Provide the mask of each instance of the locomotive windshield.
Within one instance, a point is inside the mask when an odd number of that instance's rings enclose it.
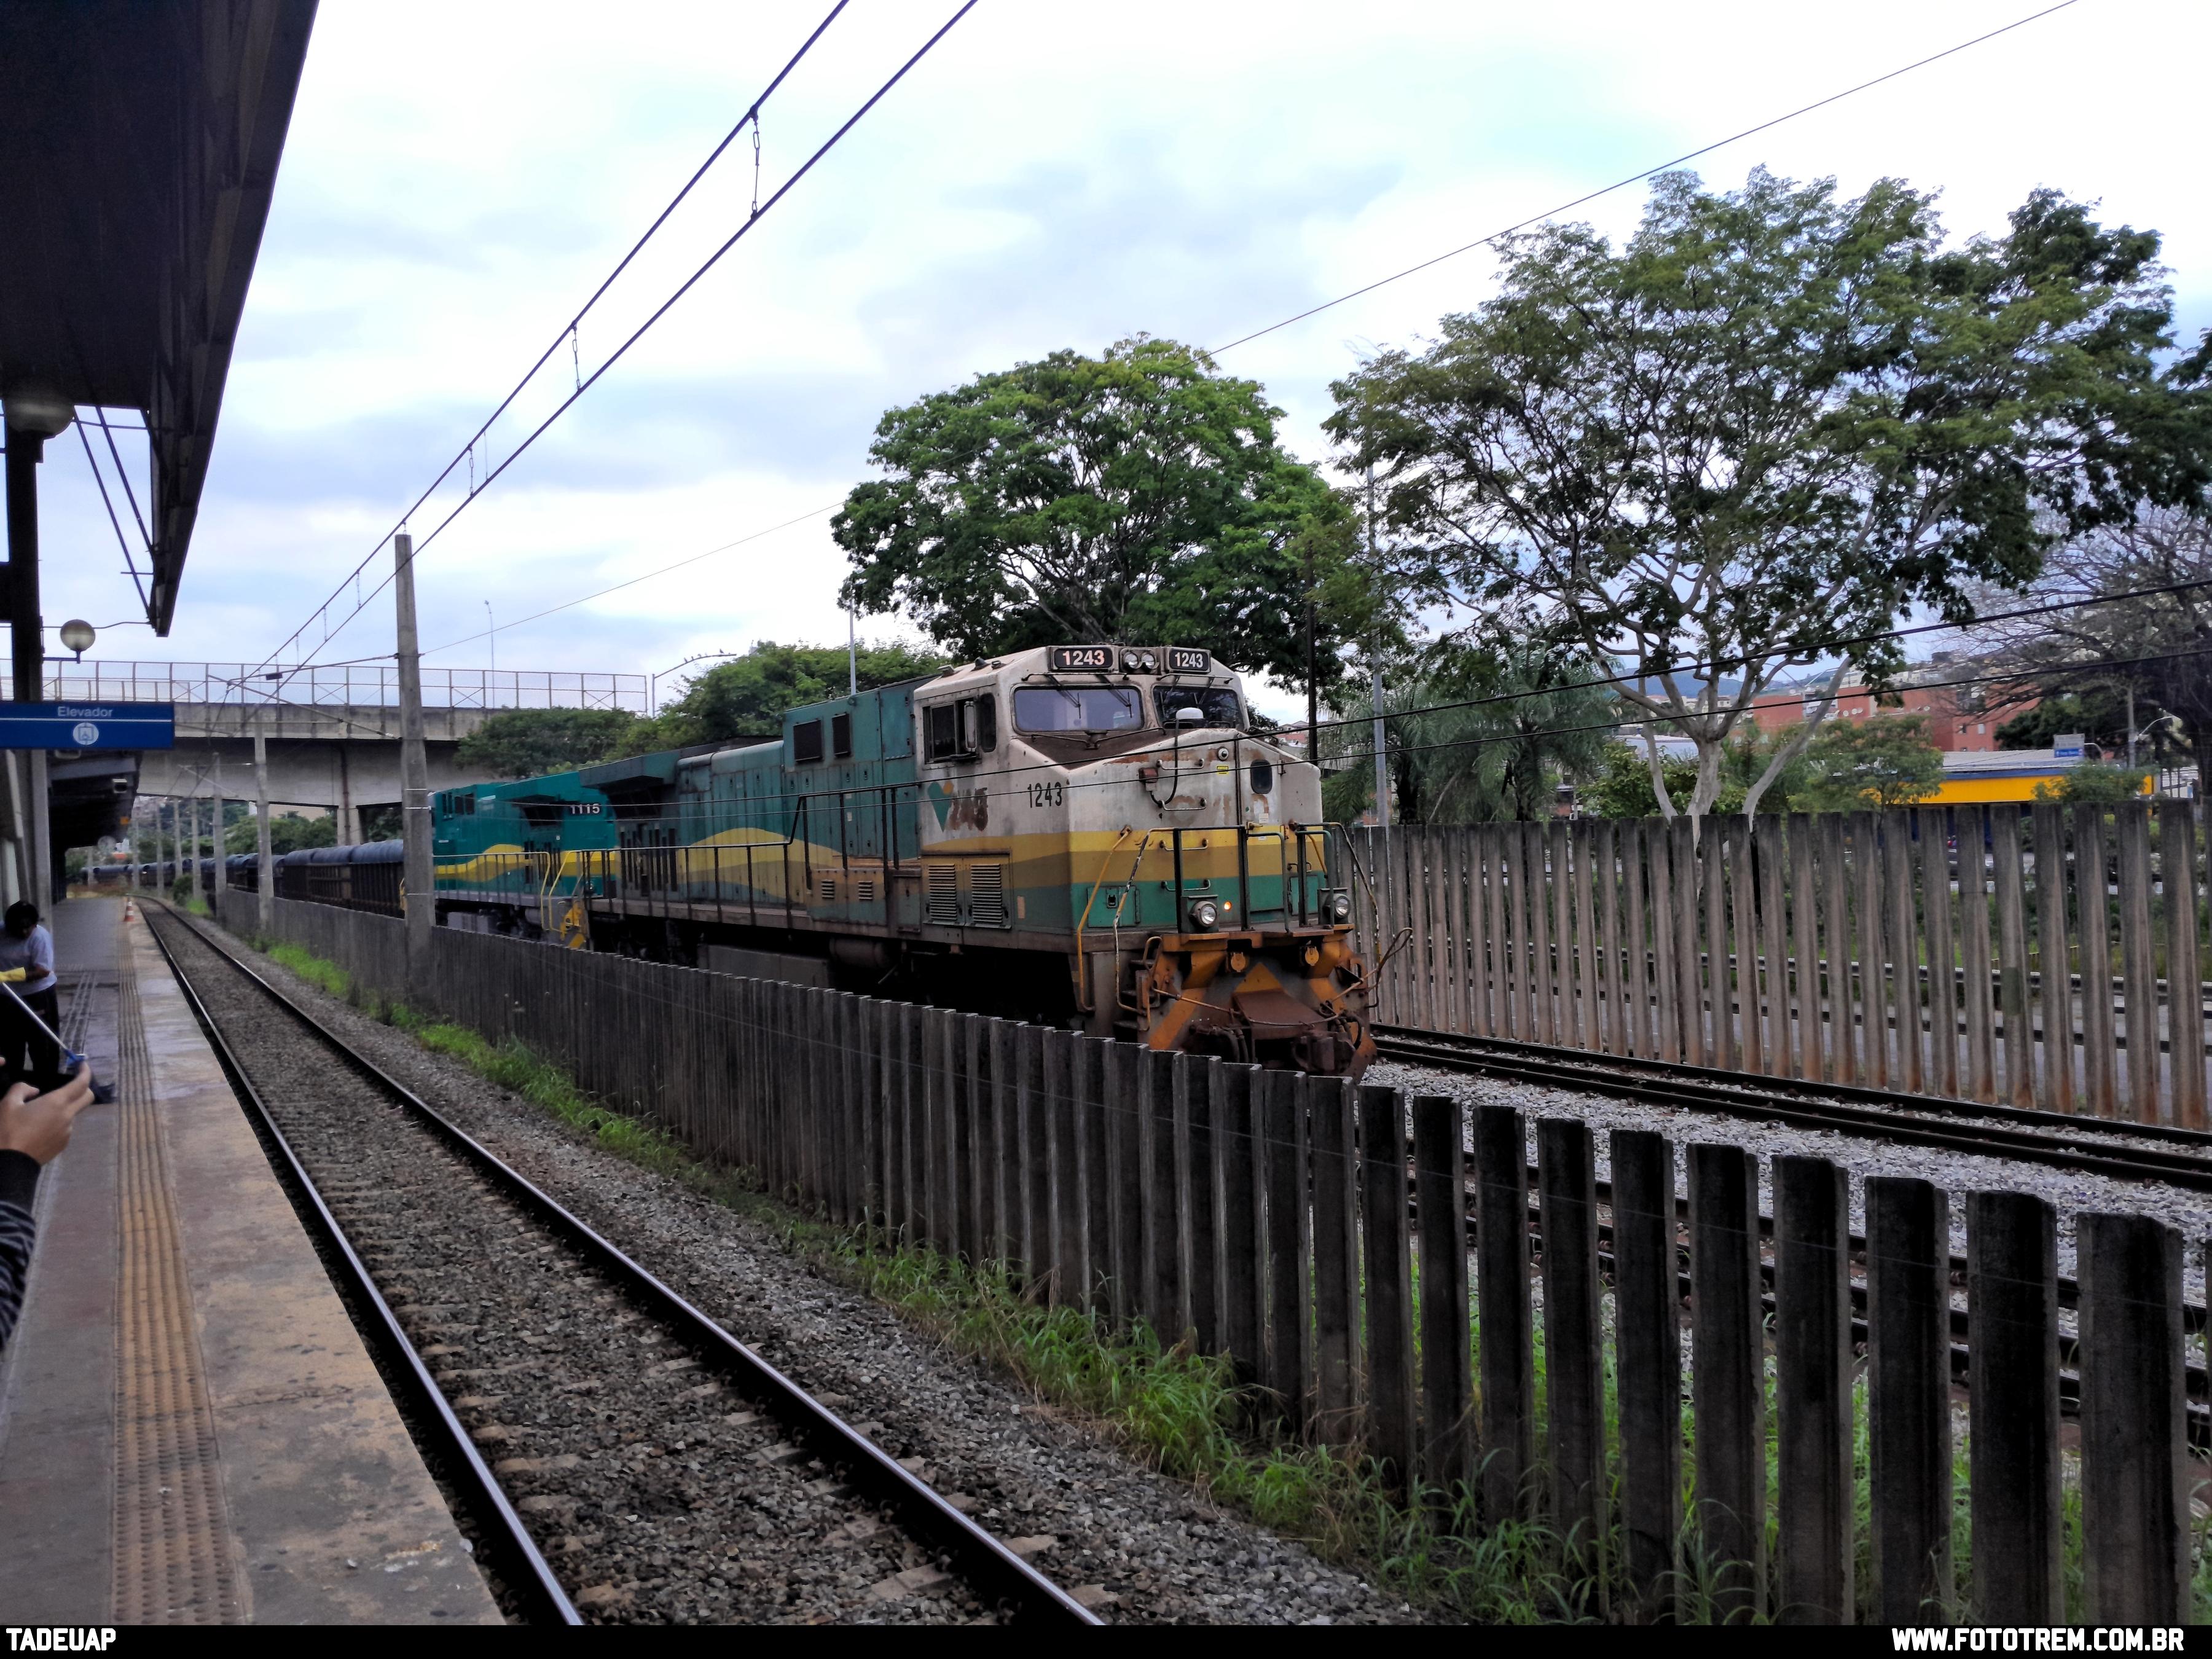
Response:
[[[1140,696],[1133,688],[1106,686],[1018,688],[1012,694],[1012,712],[1017,727],[1029,732],[1103,732],[1138,728],[1144,723]]]
[[[1210,726],[1237,726],[1240,723],[1237,694],[1231,689],[1216,687],[1160,684],[1154,687],[1154,697],[1161,725],[1172,727],[1182,708],[1198,708],[1202,714],[1202,724]]]

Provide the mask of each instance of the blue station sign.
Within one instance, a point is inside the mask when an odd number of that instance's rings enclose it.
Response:
[[[114,750],[167,750],[174,747],[174,704],[167,703],[119,702],[0,702],[0,749]]]

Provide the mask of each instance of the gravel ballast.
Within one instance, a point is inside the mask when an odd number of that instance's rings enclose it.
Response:
[[[2074,1216],[2086,1211],[2115,1211],[2149,1215],[2178,1228],[2185,1238],[2185,1294],[2194,1302],[2204,1297],[2204,1240],[2212,1229],[2212,1194],[2154,1181],[2127,1180],[2036,1163],[1887,1141],[1871,1136],[1786,1124],[1747,1113],[1719,1112],[1621,1101],[1597,1094],[1397,1061],[1382,1061],[1370,1068],[1363,1082],[1401,1090],[1408,1096],[1443,1094],[1467,1103],[1506,1104],[1522,1110],[1528,1124],[1533,1162],[1535,1122],[1544,1117],[1579,1118],[1593,1127],[1600,1178],[1610,1178],[1608,1135],[1615,1128],[1659,1132],[1675,1145],[1679,1191],[1686,1191],[1686,1147],[1694,1141],[1719,1141],[1742,1146],[1759,1156],[1762,1209],[1771,1214],[1771,1158],[1777,1155],[1820,1156],[1844,1167],[1850,1176],[1852,1230],[1863,1232],[1863,1182],[1867,1176],[1913,1176],[1932,1181],[1949,1195],[1954,1250],[1965,1253],[1965,1195],[1976,1191],[2004,1190],[2034,1194],[2050,1201],[2057,1212],[2060,1273],[2074,1272]],[[2084,1139],[2085,1147],[2104,1144],[2099,1136]]]
[[[887,1308],[818,1273],[785,1248],[774,1228],[602,1150],[535,1107],[259,957],[253,967],[356,1047],[886,1449],[1109,1621],[1322,1623],[1405,1621],[1419,1616],[1355,1575],[1212,1505],[1190,1486],[1136,1463],[1098,1433],[908,1326]],[[672,1545],[629,1537],[647,1519],[562,1533],[596,1563],[576,1580],[611,1616],[720,1620],[843,1617],[957,1620],[975,1611],[931,1600],[939,1590],[872,1606],[841,1600],[845,1579],[864,1594],[885,1576],[879,1565],[839,1575],[805,1607],[762,1597],[755,1587],[781,1582],[783,1559],[809,1539],[829,1557],[854,1547],[805,1492],[759,1508],[756,1526],[788,1543],[730,1553],[711,1576],[695,1573]],[[714,1401],[715,1411],[668,1416],[669,1390],[620,1425],[624,1467],[666,1477],[695,1496],[718,1485],[694,1464],[717,1455],[743,1401]],[[540,1321],[592,1325],[603,1291],[548,1282]],[[460,1267],[488,1244],[471,1232],[453,1246]],[[484,1379],[486,1397],[514,1386],[504,1370]],[[613,1499],[598,1506],[608,1514],[647,1514]],[[337,1092],[327,1060],[319,1085]]]

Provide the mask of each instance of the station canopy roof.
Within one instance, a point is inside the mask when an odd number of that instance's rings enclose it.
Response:
[[[315,0],[8,0],[0,5],[0,395],[140,411],[149,433],[151,483],[149,622],[167,634],[206,474],[222,396],[307,46]]]

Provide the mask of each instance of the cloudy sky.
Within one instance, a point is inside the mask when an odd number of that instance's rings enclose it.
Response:
[[[613,369],[425,550],[418,570],[429,664],[483,666],[489,601],[499,666],[645,672],[759,639],[842,640],[827,511],[862,477],[872,426],[885,407],[1062,346],[1091,351],[1139,330],[1216,347],[1328,297],[2036,9],[2033,0],[1742,0],[1536,7],[1382,0],[1364,6],[987,0]],[[253,661],[275,648],[397,522],[818,20],[827,3],[578,5],[323,0],[240,343],[173,635],[115,629],[98,655]],[[2212,10],[2197,0],[2081,0],[2055,15],[1701,160],[1707,180],[1735,184],[1754,163],[1857,190],[1884,174],[1940,190],[1954,234],[1989,231],[2035,185],[2102,200],[2106,216],[2162,231],[2185,336],[2212,323],[2212,211],[2188,66],[2212,60]],[[1378,344],[1409,342],[1488,292],[1492,267],[1476,252],[1225,353],[1222,365],[1267,384],[1296,452],[1322,460],[1328,383]],[[755,181],[750,137],[733,147],[490,435],[494,464],[748,216]],[[853,0],[764,116],[762,191],[771,192],[954,9],[957,0]],[[80,449],[65,443],[47,466],[48,617],[126,618],[135,603]],[[325,661],[391,650],[388,599],[324,646]],[[527,623],[520,619],[664,565],[727,546],[679,571]],[[1643,194],[1631,188],[1575,212],[1617,234],[1632,227]],[[452,488],[413,514],[418,537],[457,499]]]

